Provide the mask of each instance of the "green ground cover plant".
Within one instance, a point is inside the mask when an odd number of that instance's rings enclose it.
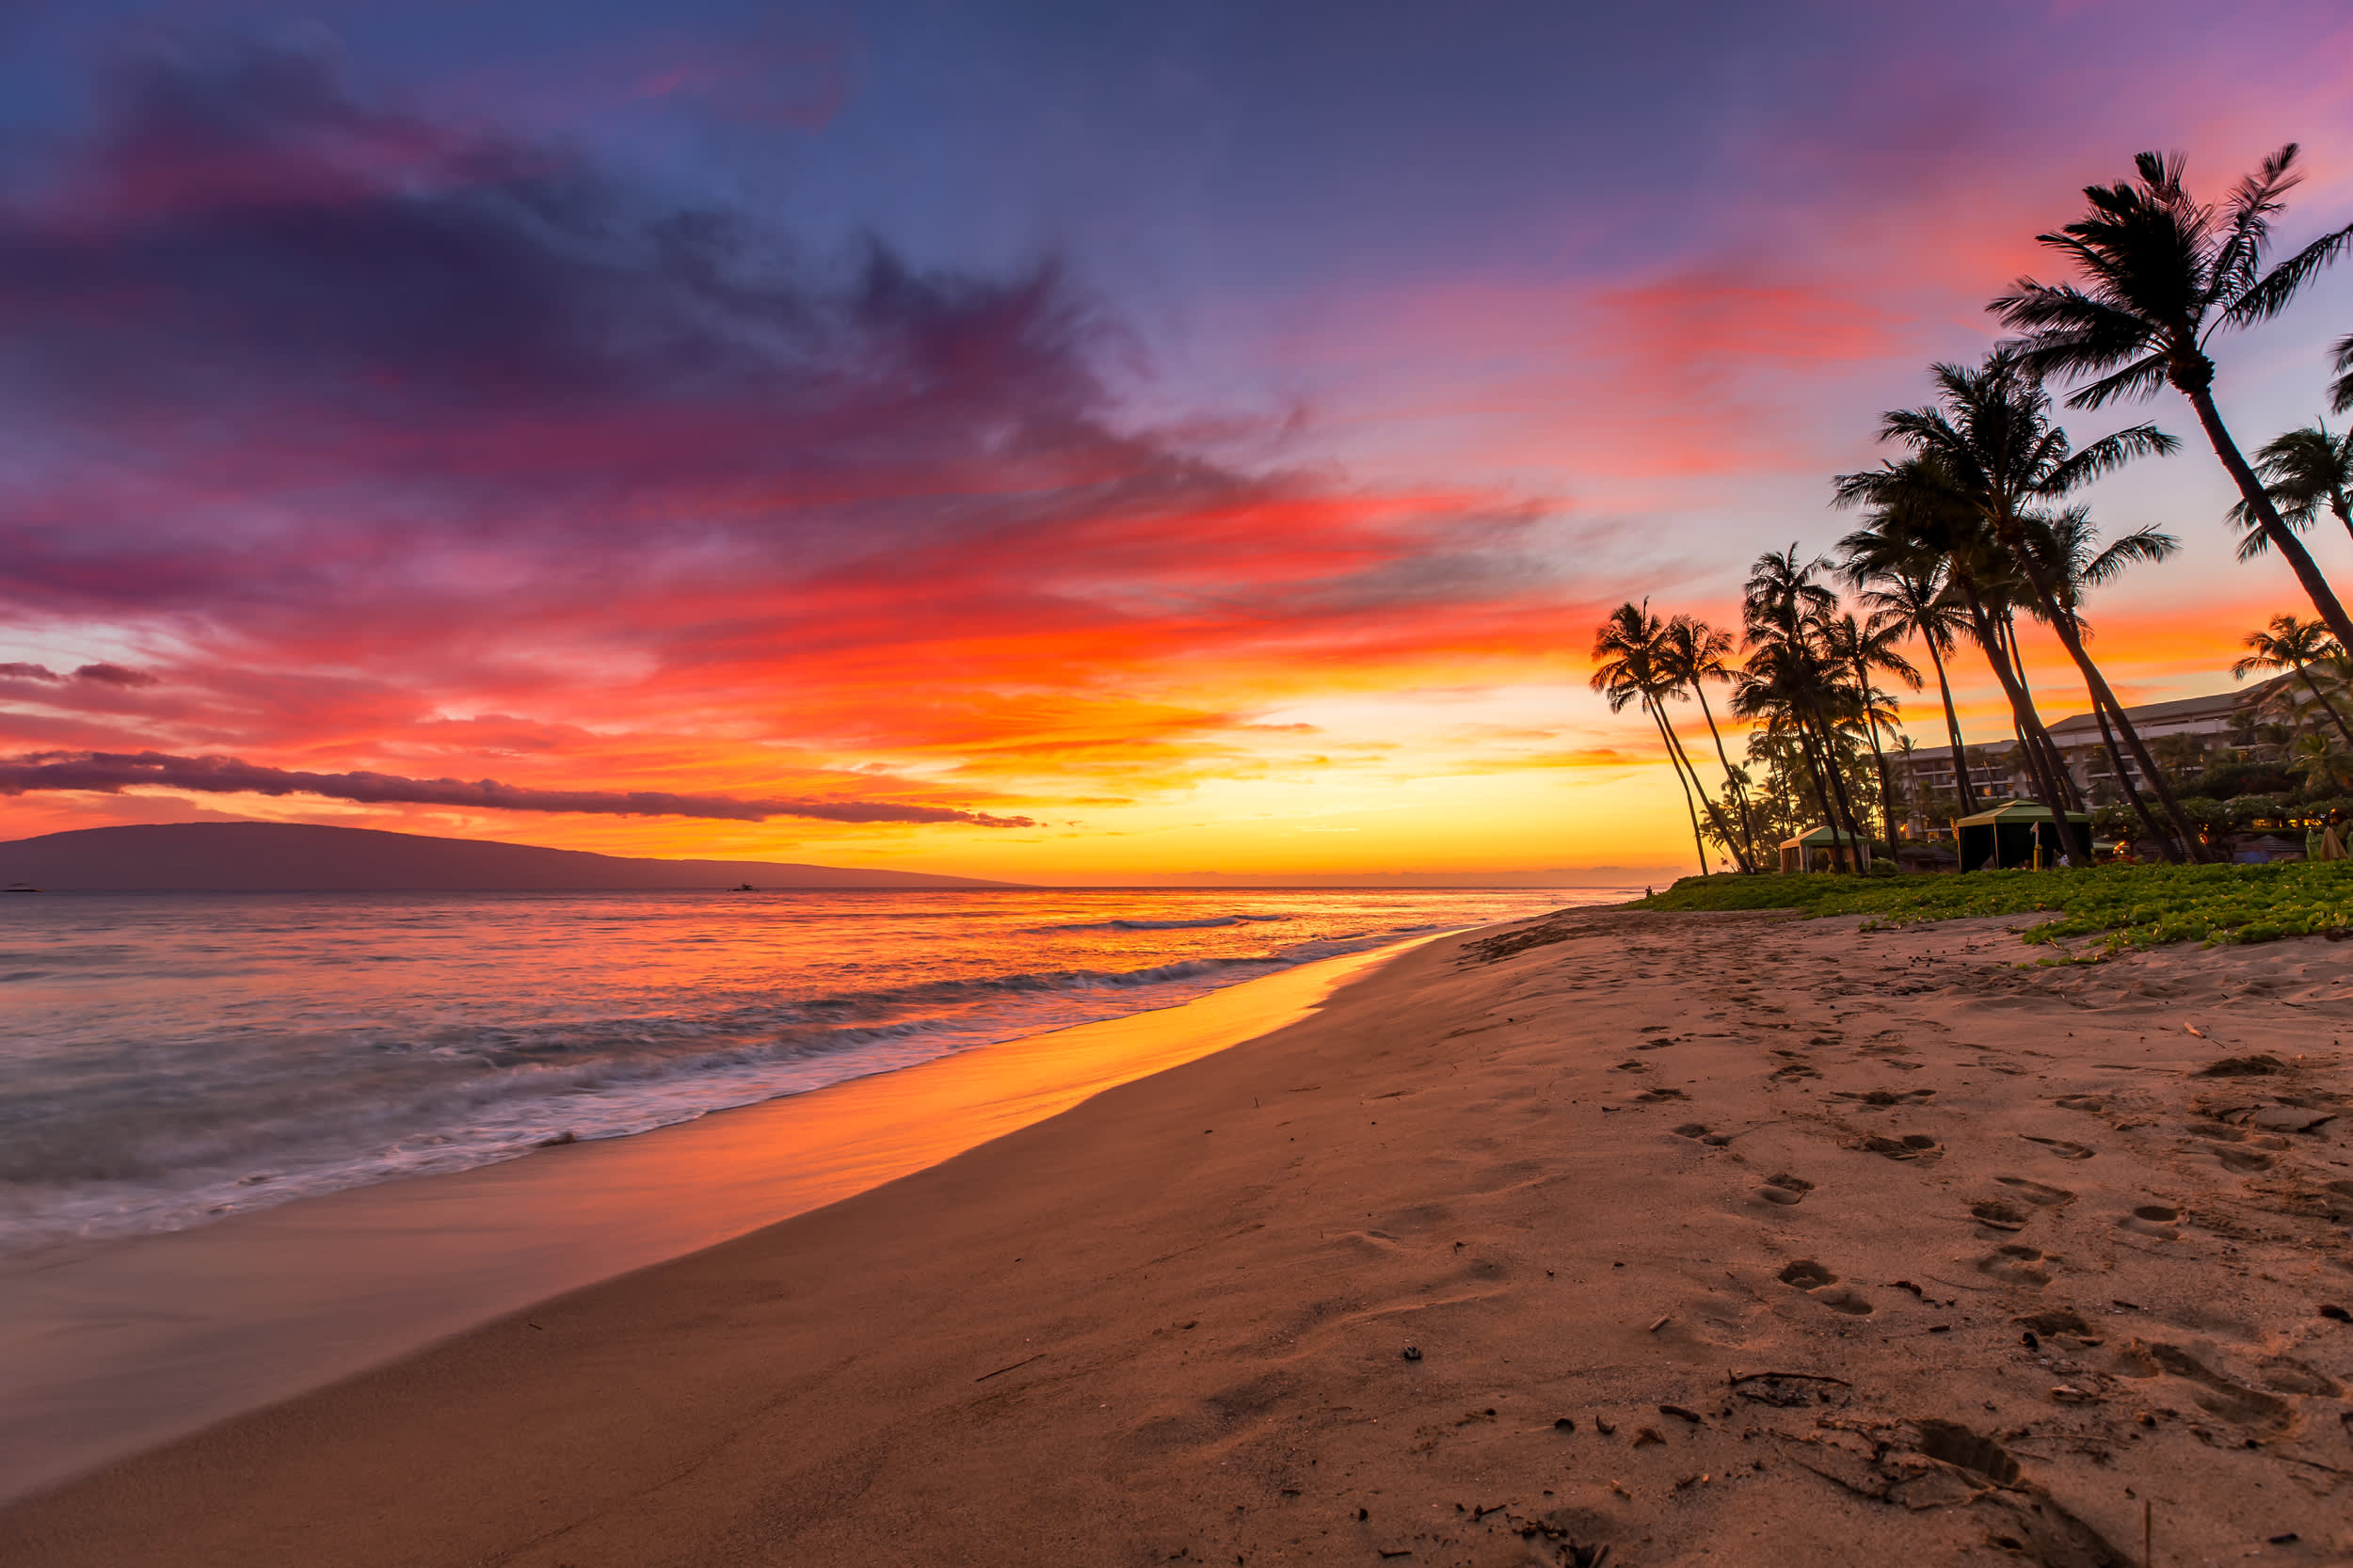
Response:
[[[2005,871],[1896,878],[1824,873],[1689,877],[1630,907],[1669,912],[1788,908],[1810,918],[1863,914],[1866,930],[1963,918],[2031,915],[2045,917],[2021,933],[2025,942],[2057,948],[2060,955],[2042,962],[2089,962],[2123,951],[2193,940],[2211,946],[2314,935],[2353,936],[2353,862],[2290,862],[2261,865],[2136,865],[2042,871]],[[2076,938],[2093,938],[2087,946],[2070,947]]]

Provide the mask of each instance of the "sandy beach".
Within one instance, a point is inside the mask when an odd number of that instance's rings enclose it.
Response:
[[[1863,932],[1854,921],[1582,910],[1414,949],[1276,1032],[1128,1084],[910,1176],[705,1251],[555,1298],[401,1360],[138,1456],[0,1513],[0,1561],[15,1565],[527,1565],[1285,1563],[1623,1564],[2142,1563],[2217,1561],[2333,1562],[2353,1554],[2353,948],[2313,939],[2038,969],[2004,920]]]

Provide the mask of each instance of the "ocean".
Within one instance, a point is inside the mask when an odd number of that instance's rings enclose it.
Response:
[[[509,1160],[552,1141],[618,1137],[1048,1030],[1182,1003],[1210,990],[1313,961],[1428,934],[1628,896],[1608,889],[1281,890],[1092,890],[536,894],[55,894],[0,899],[0,1256],[67,1240],[178,1229],[312,1193]]]

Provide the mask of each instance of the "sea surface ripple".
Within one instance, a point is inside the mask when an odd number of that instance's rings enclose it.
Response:
[[[174,1229],[301,1195],[514,1158],[553,1139],[618,1137],[1042,1031],[1180,1003],[1224,984],[1418,935],[1626,896],[1599,889],[1140,890],[428,894],[53,894],[0,901],[0,1254],[63,1240]]]

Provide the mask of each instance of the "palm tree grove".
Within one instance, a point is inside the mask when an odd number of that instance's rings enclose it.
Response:
[[[1593,684],[1616,711],[1641,708],[1680,784],[1701,873],[2077,872],[2090,867],[2232,866],[2343,858],[2353,818],[2353,620],[2315,556],[2316,529],[2353,536],[2353,431],[2329,423],[2353,410],[2353,334],[2313,344],[2328,414],[2251,445],[2226,423],[2213,340],[2286,313],[2307,285],[2353,247],[2351,223],[2275,259],[2269,231],[2301,175],[2290,143],[2211,203],[2192,194],[2181,154],[2140,153],[2130,180],[2086,188],[2081,216],[2035,239],[2052,254],[2055,276],[2021,278],[1986,307],[2009,334],[1976,362],[1929,366],[1923,402],[1881,415],[1877,465],[1831,478],[1828,503],[1852,524],[1825,552],[1794,542],[1758,555],[1747,574],[1737,629],[1629,601],[1609,616],[1594,638]],[[2246,651],[2229,672],[2245,685],[2221,733],[2183,727],[2169,703],[2135,709],[2103,673],[2095,627],[2099,592],[2124,573],[2161,570],[2182,541],[2162,528],[2104,524],[2085,499],[2094,481],[2193,443],[2208,448],[2239,497],[2216,525],[2233,531],[2240,563],[2288,566],[2301,599],[2238,638]],[[2198,435],[2185,439],[2147,419],[2077,445],[2065,415],[2139,402],[2188,406]],[[1967,724],[1954,687],[1983,669],[2002,696],[2000,721]],[[1934,690],[1921,736],[1904,731],[1904,702],[1928,704]]]

